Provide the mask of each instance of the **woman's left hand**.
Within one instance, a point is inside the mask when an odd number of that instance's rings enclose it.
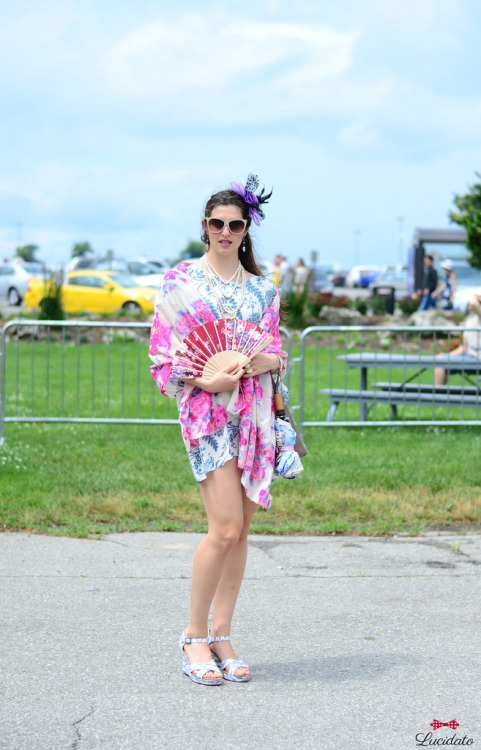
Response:
[[[268,372],[276,372],[279,366],[279,360],[276,354],[260,352],[253,357],[250,362],[251,371],[247,371],[249,364],[244,367],[244,373],[243,378],[251,377]]]

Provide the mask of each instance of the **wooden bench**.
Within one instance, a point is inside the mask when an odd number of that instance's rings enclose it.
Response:
[[[475,394],[466,394],[462,391],[454,394],[451,390],[438,392],[434,390],[434,386],[427,386],[431,389],[427,392],[420,392],[417,386],[415,390],[370,390],[338,389],[332,388],[319,390],[319,394],[329,396],[331,401],[326,420],[330,422],[334,421],[335,416],[338,405],[343,402],[357,403],[365,408],[365,414],[373,406],[377,404],[385,404],[391,407],[392,417],[397,418],[397,406],[408,405],[459,408],[472,408],[481,409],[481,392],[474,388]],[[441,388],[448,388],[446,385]]]

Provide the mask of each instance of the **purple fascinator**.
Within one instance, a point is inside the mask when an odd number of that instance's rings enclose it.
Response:
[[[249,215],[252,221],[259,227],[260,221],[264,219],[265,215],[263,211],[260,207],[262,203],[266,203],[272,194],[272,190],[268,195],[264,195],[264,187],[260,194],[256,195],[255,191],[259,189],[259,180],[257,175],[249,173],[245,187],[240,183],[232,182],[230,186],[232,190],[240,195],[248,206]]]

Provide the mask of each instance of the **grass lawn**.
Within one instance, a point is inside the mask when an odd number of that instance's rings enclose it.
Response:
[[[81,537],[120,531],[147,530],[205,530],[205,518],[198,488],[191,474],[178,426],[17,424],[6,424],[6,442],[0,449],[0,522],[4,530],[24,530]],[[481,523],[481,473],[479,469],[481,433],[478,428],[312,428],[305,430],[309,455],[304,459],[305,473],[295,481],[276,480],[273,485],[273,503],[270,511],[259,510],[254,517],[253,532],[283,534],[307,533],[384,534],[399,532],[418,533],[430,527],[449,527],[461,529]]]

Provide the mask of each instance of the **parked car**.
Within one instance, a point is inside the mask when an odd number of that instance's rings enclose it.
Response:
[[[144,261],[154,268],[155,272],[165,274],[169,270],[171,266],[167,261],[154,258],[146,257],[148,258],[142,258]]]
[[[157,290],[153,287],[146,287],[137,286],[135,280],[131,277],[118,271],[98,271],[93,269],[68,272],[65,282],[62,286],[62,297],[64,310],[70,314],[82,312],[109,313],[119,310],[123,310],[127,313],[137,312],[147,315],[153,312],[154,301]],[[32,278],[25,296],[25,304],[29,312],[40,308],[40,303],[46,292],[45,282]]]
[[[409,278],[407,270],[400,270],[388,269],[378,274],[372,286],[378,287],[387,286],[394,287],[394,294],[396,299],[402,299],[408,295],[409,285]]]
[[[95,270],[115,270],[126,274],[132,277],[135,281],[137,285],[154,287],[158,289],[162,283],[164,274],[159,272],[149,263],[139,258],[132,259],[114,259],[110,262],[104,260],[96,262],[94,266]]]
[[[370,283],[375,280],[380,270],[378,266],[357,265],[352,268],[347,275],[345,284],[349,287],[368,287]]]
[[[308,293],[328,292],[332,292],[333,288],[333,284],[329,279],[329,272],[325,267],[315,266],[310,269],[307,284],[307,289]]]
[[[475,293],[481,296],[481,272],[470,265],[467,260],[452,260],[452,267],[456,274],[456,283],[453,301],[453,309],[462,311],[467,314],[469,301]],[[439,283],[444,282],[444,274],[442,268],[438,273]],[[437,305],[440,306],[440,300]]]
[[[333,271],[328,274],[328,277],[334,287],[342,287],[345,285],[346,279],[348,272],[343,270],[339,270],[337,271]]]
[[[0,264],[0,299],[7,301],[9,305],[18,306],[21,304],[28,287],[29,281],[33,274],[26,268],[26,264],[21,264],[13,262]]]
[[[25,261],[17,259],[14,263],[18,263],[25,270],[30,274],[40,277],[51,276],[51,270],[46,267],[42,262],[38,261]]]

